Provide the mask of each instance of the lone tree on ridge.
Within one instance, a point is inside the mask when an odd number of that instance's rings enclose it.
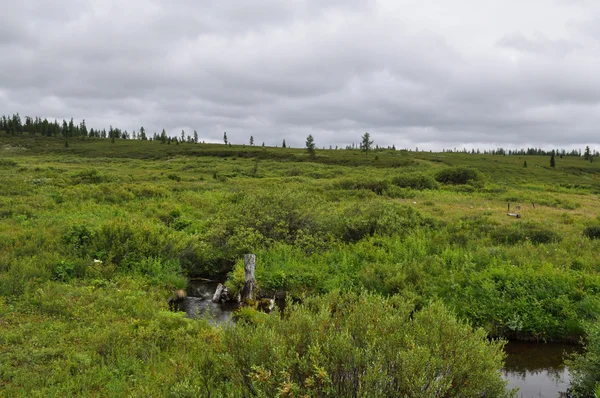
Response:
[[[312,157],[316,156],[315,155],[315,147],[314,139],[312,135],[309,135],[306,140],[306,149],[308,154]]]
[[[370,140],[370,135],[367,131],[362,137],[362,141],[360,145],[360,149],[368,156],[368,151],[372,149],[373,140]]]

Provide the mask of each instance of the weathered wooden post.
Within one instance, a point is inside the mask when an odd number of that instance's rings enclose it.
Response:
[[[508,202],[508,211],[507,215],[511,217],[513,217],[520,218],[520,214],[516,213],[511,213],[510,210],[510,202]],[[517,206],[517,209],[520,209],[520,206]]]
[[[254,300],[255,273],[256,263],[256,256],[253,254],[246,254],[244,257],[245,281],[242,291],[241,296],[241,301],[244,302],[248,300]]]

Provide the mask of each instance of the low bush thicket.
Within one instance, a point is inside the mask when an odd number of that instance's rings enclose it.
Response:
[[[283,317],[278,314],[268,315],[247,310],[235,326],[215,328],[206,322],[187,319],[180,313],[167,312],[161,295],[141,278],[119,278],[105,286],[70,285],[46,282],[29,290],[20,302],[8,304],[0,298],[0,316],[4,323],[0,331],[0,343],[6,348],[0,351],[0,383],[7,396],[107,395],[112,396],[200,396],[229,397],[266,396],[377,397],[504,397],[509,395],[500,372],[504,355],[502,350],[503,342],[489,340],[484,332],[458,320],[438,302],[417,310],[411,302],[397,297],[387,298],[372,294],[348,294],[332,293],[325,296],[306,298],[302,304],[288,304]]]
[[[343,204],[325,203],[317,203],[312,195],[306,192],[297,192],[293,194],[284,192],[276,194],[264,195],[242,196],[226,207],[222,207],[214,219],[211,228],[203,235],[215,250],[215,256],[234,263],[244,253],[268,247],[277,242],[298,245],[308,252],[324,249],[334,242],[356,242],[364,238],[377,234],[389,236],[397,234],[403,234],[418,227],[436,225],[436,221],[421,216],[418,211],[407,206],[376,199],[366,200],[359,203],[348,202]]]
[[[388,181],[384,180],[365,180],[349,179],[345,179],[336,183],[335,185],[338,189],[351,190],[356,190],[360,189],[369,190],[377,194],[378,195],[382,195],[387,189],[389,185]]]
[[[558,233],[533,223],[520,223],[509,226],[498,227],[491,232],[492,241],[498,244],[502,244],[513,245],[519,243],[528,241],[534,244],[544,244],[560,242],[562,238]]]
[[[72,175],[72,184],[96,184],[107,181],[107,177],[96,169],[92,168],[77,172]]]
[[[583,234],[590,239],[600,239],[600,226],[590,226],[585,228]]]
[[[433,178],[427,175],[415,173],[416,174],[405,174],[396,176],[392,180],[392,184],[393,184],[402,188],[409,188],[417,190],[431,190],[438,189],[439,185],[437,181]]]
[[[412,397],[445,396],[449,397],[506,396],[505,383],[494,369],[501,363],[503,355],[501,342],[487,340],[483,330],[472,330],[469,326],[458,321],[439,304],[433,304],[418,312],[410,302],[397,298],[386,299],[373,294],[347,295],[333,293],[323,297],[307,298],[302,305],[291,305],[286,311],[285,317],[261,316],[226,330],[223,343],[233,362],[231,368],[238,373],[232,378],[247,390],[254,391],[260,396],[276,396],[282,392],[320,396],[350,397],[354,396],[393,397],[407,396]],[[247,374],[243,369],[252,369]]]
[[[462,316],[496,336],[509,336],[522,339],[575,341],[582,335],[584,322],[596,320],[600,311],[600,298],[595,294],[600,288],[600,277],[589,275],[581,279],[579,270],[557,269],[546,264],[544,258],[536,258],[545,249],[530,245],[521,247],[497,248],[440,244],[447,238],[445,230],[418,229],[402,237],[376,236],[354,243],[350,252],[346,244],[334,245],[327,250],[308,255],[298,247],[280,244],[258,252],[257,287],[259,294],[272,295],[281,290],[297,296],[303,292],[321,293],[340,288],[353,290],[364,288],[384,294],[400,294],[423,302],[436,297],[442,298]],[[236,293],[244,284],[243,261],[239,260],[226,283]],[[514,253],[508,251],[518,251],[523,257],[522,263],[516,262]]]
[[[458,185],[463,185],[467,184],[476,185],[483,185],[483,174],[476,169],[468,167],[458,166],[459,167],[445,168],[438,171],[435,175],[435,180],[441,183],[447,184]]]

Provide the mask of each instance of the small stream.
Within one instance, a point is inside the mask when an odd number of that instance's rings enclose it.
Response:
[[[562,392],[566,392],[569,387],[570,374],[564,363],[564,353],[570,354],[582,350],[579,346],[560,344],[541,344],[521,342],[510,342],[504,347],[507,354],[503,375],[509,382],[508,389],[519,388],[517,396],[521,398],[553,398],[560,397]],[[219,282],[200,280],[190,280],[186,290],[187,296],[181,305],[181,309],[191,318],[199,318],[208,313],[210,322],[214,324],[221,324],[230,322],[232,318],[232,312],[240,306],[236,303],[229,303],[221,304],[213,303],[211,299]]]

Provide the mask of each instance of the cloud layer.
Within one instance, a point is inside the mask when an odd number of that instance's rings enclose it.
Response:
[[[0,70],[0,112],[61,119],[75,117],[94,127],[118,126],[131,131],[143,125],[150,132],[166,129],[174,135],[197,130],[202,140],[220,141],[225,130],[233,143],[247,142],[251,134],[257,143],[280,144],[284,137],[289,145],[302,146],[307,134],[314,134],[318,146],[345,145],[359,141],[362,133],[369,130],[377,144],[439,149],[464,146],[493,147],[574,147],[599,143],[600,111],[600,6],[596,1],[551,0],[509,1],[425,0],[289,0],[162,1],[65,0],[57,4],[40,0],[23,0],[6,7],[0,29],[0,48],[4,55]]]

